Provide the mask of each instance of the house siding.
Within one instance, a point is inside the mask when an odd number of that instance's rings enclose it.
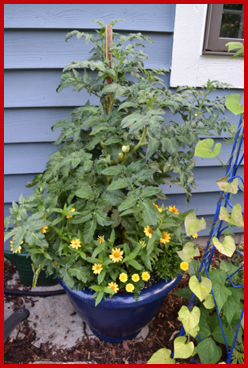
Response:
[[[98,100],[93,96],[88,96],[84,91],[71,93],[73,88],[64,89],[61,93],[56,93],[56,89],[60,81],[63,67],[72,60],[82,60],[88,58],[88,53],[91,48],[83,39],[77,40],[75,36],[66,43],[64,39],[67,32],[77,29],[81,31],[93,33],[99,26],[90,20],[97,19],[106,23],[113,19],[124,18],[125,22],[118,22],[113,30],[125,35],[134,32],[141,32],[153,40],[154,44],[147,43],[145,51],[150,58],[144,65],[148,68],[171,67],[175,10],[176,4],[5,4],[4,22],[5,32],[5,73],[4,77],[5,89],[4,109],[5,127],[4,139],[5,143],[5,179],[4,208],[5,216],[9,215],[9,211],[12,201],[17,201],[21,193],[25,196],[32,193],[32,188],[26,188],[25,184],[32,179],[34,175],[44,170],[50,154],[57,148],[52,143],[58,138],[59,130],[52,132],[50,128],[57,120],[69,118],[69,114],[75,107],[83,105],[89,99],[91,104],[97,104]],[[219,192],[215,181],[225,174],[217,159],[208,160],[197,158],[194,172],[200,192],[193,190],[193,197],[188,207],[185,202],[185,196],[182,190],[176,186],[163,188],[169,199],[166,204],[175,204],[181,212],[191,208],[198,209],[197,215],[212,218],[215,210]],[[221,155],[221,161],[227,162],[230,152],[231,146],[223,144]],[[179,117],[174,117],[169,110],[165,116],[165,123],[171,120],[179,122]],[[235,91],[225,91],[219,90],[211,96],[227,94]],[[237,119],[229,113],[231,124],[237,124]],[[169,88],[170,72],[163,79]],[[237,194],[238,202],[242,201],[242,194]],[[209,229],[202,231],[201,235],[207,235]],[[223,142],[223,138],[215,138],[216,142]]]

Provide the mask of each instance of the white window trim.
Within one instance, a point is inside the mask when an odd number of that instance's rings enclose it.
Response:
[[[202,50],[204,37],[207,7],[208,4],[176,4],[176,8],[174,32],[170,84],[171,87],[186,85],[194,87],[199,87],[206,83],[208,79],[227,83],[231,84],[233,88],[244,89],[244,58],[233,58],[224,56],[206,55],[202,55]]]

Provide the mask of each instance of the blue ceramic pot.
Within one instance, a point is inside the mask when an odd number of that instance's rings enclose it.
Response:
[[[163,303],[168,293],[178,284],[183,275],[178,275],[175,279],[168,282],[163,280],[152,286],[143,290],[139,296],[139,301],[135,301],[133,294],[128,293],[116,294],[111,297],[107,296],[105,300],[103,299],[95,308],[95,299],[91,299],[94,292],[87,288],[84,290],[71,290],[67,285],[62,283],[62,280],[57,279],[61,286],[65,289],[71,303],[77,313],[88,325],[94,334],[101,339],[111,342],[118,343],[124,340],[134,338],[153,318],[157,314]]]

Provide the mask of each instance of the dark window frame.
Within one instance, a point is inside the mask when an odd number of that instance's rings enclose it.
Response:
[[[206,21],[204,41],[202,55],[216,55],[220,56],[222,55],[229,56],[233,56],[237,50],[228,53],[228,47],[224,45],[229,42],[244,42],[244,39],[240,38],[227,38],[219,37],[221,25],[223,8],[224,4],[208,4],[207,16]]]

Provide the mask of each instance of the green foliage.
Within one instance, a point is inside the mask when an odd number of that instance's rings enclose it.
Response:
[[[211,93],[217,89],[230,87],[217,81],[209,81],[199,89],[184,86],[172,91],[165,86],[164,75],[169,71],[163,68],[147,70],[144,65],[147,56],[141,49],[146,42],[153,43],[150,38],[138,33],[125,36],[114,33],[110,51],[112,58],[111,66],[106,56],[105,24],[96,20],[99,27],[94,35],[74,30],[66,35],[66,41],[76,36],[80,43],[82,38],[93,46],[88,60],[70,62],[64,69],[57,91],[69,87],[78,92],[84,90],[98,99],[97,106],[92,106],[89,101],[73,110],[69,119],[58,121],[51,129],[60,129],[60,135],[55,143],[57,150],[50,155],[44,172],[37,175],[26,187],[34,187],[33,194],[26,198],[20,197],[19,204],[13,202],[9,217],[5,218],[5,231],[13,223],[13,230],[7,232],[5,239],[13,238],[13,252],[21,246],[31,255],[35,270],[46,267],[48,274],[56,274],[71,288],[91,287],[95,292],[96,304],[113,292],[126,287],[126,283],[120,280],[120,274],[125,273],[134,287],[133,293],[138,296],[148,278],[141,275],[153,273],[160,279],[174,278],[179,271],[182,259],[190,264],[192,256],[197,256],[197,249],[190,244],[192,234],[206,227],[205,220],[198,220],[191,210],[184,213],[175,213],[167,206],[158,206],[156,201],[167,199],[159,185],[177,185],[185,191],[187,204],[190,199],[192,188],[198,189],[192,172],[195,165],[194,148],[202,134],[211,136],[215,130],[217,135],[228,131],[229,125],[226,118],[220,119],[219,114],[225,112],[225,97],[210,98]],[[168,109],[179,118],[180,122],[169,121],[165,114]],[[185,221],[186,233],[182,229]],[[131,279],[135,275],[137,282]],[[105,83],[111,79],[112,84]]]

